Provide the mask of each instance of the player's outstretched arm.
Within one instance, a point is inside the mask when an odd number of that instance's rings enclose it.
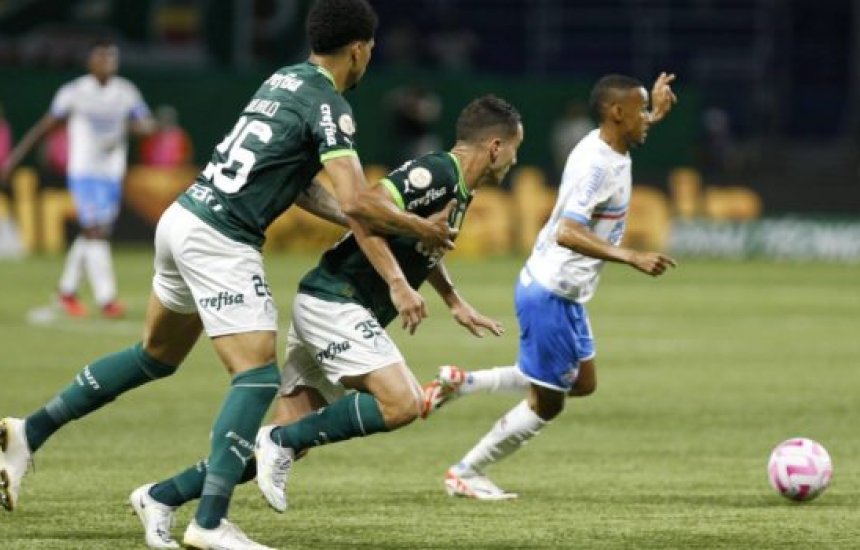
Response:
[[[453,248],[453,238],[457,231],[448,226],[448,216],[455,205],[454,201],[441,212],[426,219],[400,209],[383,195],[378,193],[371,193],[372,188],[367,185],[358,159],[353,156],[343,156],[327,160],[324,164],[324,170],[332,181],[335,194],[342,210],[346,216],[361,221],[372,233],[389,234],[400,234],[415,237],[422,241],[429,250]]]
[[[650,121],[652,124],[661,121],[669,112],[677,101],[677,97],[670,86],[675,79],[677,75],[661,72],[653,85],[651,93],[651,102]]]
[[[627,264],[644,273],[654,276],[662,275],[668,268],[677,266],[676,261],[667,255],[657,252],[642,252],[622,247],[615,246],[597,236],[580,223],[564,217],[560,223],[556,238],[558,244],[583,255],[607,261]]]
[[[349,228],[349,224],[347,218],[342,211],[336,198],[315,178],[309,187],[300,193],[296,199],[295,204],[306,211],[334,224]]]
[[[12,151],[4,164],[0,168],[0,185],[5,185],[14,170],[32,149],[48,132],[62,124],[64,120],[49,113],[47,113],[35,124],[31,127],[18,144]]]
[[[486,329],[496,336],[500,336],[505,332],[501,323],[480,313],[464,300],[457,291],[441,259],[428,276],[428,280],[450,310],[456,321],[477,337],[483,337],[484,333],[481,329]]]
[[[349,215],[344,205],[346,201],[355,199],[343,197],[350,194],[350,188],[333,183],[340,207],[345,213],[347,222],[364,254],[389,287],[390,297],[401,318],[403,327],[413,334],[421,322],[427,315],[426,305],[421,295],[411,287],[384,237],[372,233],[362,220]],[[367,190],[374,201],[391,203],[392,199],[384,188],[379,186]]]
[[[159,128],[158,122],[151,116],[147,115],[140,118],[134,119],[129,123],[129,131],[133,134],[139,137],[143,137],[154,134]]]

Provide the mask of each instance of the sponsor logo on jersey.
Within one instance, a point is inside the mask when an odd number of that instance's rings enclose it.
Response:
[[[338,120],[338,125],[341,131],[346,134],[350,136],[354,134],[356,130],[354,121],[350,115],[345,113],[340,116]]]
[[[422,196],[412,200],[407,204],[406,209],[411,210],[418,207],[427,206],[432,202],[446,195],[447,194],[447,190],[443,188],[431,189]]]
[[[316,358],[317,362],[321,362],[325,359],[332,360],[342,353],[352,348],[349,341],[344,341],[339,343],[335,342],[330,342],[327,347],[316,354]]]
[[[427,168],[421,167],[416,167],[409,172],[408,176],[408,180],[411,186],[417,189],[425,189],[432,183],[432,173]]]
[[[303,80],[299,79],[295,73],[291,73],[285,74],[275,73],[266,80],[264,84],[269,86],[272,91],[277,88],[286,89],[292,92],[296,92],[298,89],[304,82]]]
[[[329,104],[324,103],[320,105],[321,120],[319,124],[324,130],[327,146],[333,146],[337,144],[336,135],[337,128],[333,120],[331,108]]]
[[[219,312],[223,307],[244,304],[244,294],[231,294],[226,291],[220,291],[216,297],[204,297],[197,301],[202,309],[212,309]]]
[[[578,201],[579,205],[584,208],[589,204],[596,193],[603,180],[606,173],[605,169],[599,167],[595,167],[589,178],[582,195]]]

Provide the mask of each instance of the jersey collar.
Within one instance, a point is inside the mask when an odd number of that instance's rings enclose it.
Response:
[[[468,199],[471,195],[465,184],[464,177],[461,165],[459,159],[454,153],[448,152],[455,165],[458,178],[458,185],[460,194],[462,199],[464,200]]]
[[[316,68],[317,72],[323,75],[331,84],[335,89],[337,89],[333,75],[326,69],[323,67],[309,62],[310,65]]]

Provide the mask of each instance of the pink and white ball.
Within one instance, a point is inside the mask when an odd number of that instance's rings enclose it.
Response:
[[[805,438],[793,438],[782,442],[776,446],[770,456],[768,467],[768,477],[771,487],[781,495],[791,500],[798,501],[808,501],[814,499],[826,489],[830,482],[833,470],[830,456],[823,446],[813,440]]]

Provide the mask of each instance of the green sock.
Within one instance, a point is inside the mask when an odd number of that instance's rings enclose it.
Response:
[[[91,363],[78,373],[73,382],[45,405],[26,419],[25,425],[26,435],[31,451],[35,452],[59,428],[72,420],[80,418],[112,401],[124,392],[146,383],[175,373],[177,367],[164,364],[149,356],[139,343],[122,351],[106,356]]]
[[[356,392],[341,398],[318,411],[312,412],[294,423],[274,429],[271,435],[273,441],[284,447],[290,447],[297,453],[307,448],[350,439],[354,437],[366,436],[374,433],[388,431],[376,400],[370,393]]]
[[[273,363],[243,372],[235,376],[212,431],[212,444],[207,471],[196,516],[197,523],[204,528],[211,529],[219,526],[222,518],[226,517],[231,495],[254,454],[254,437],[267,410],[279,387],[280,378],[277,366]]]
[[[200,497],[202,493],[208,468],[208,462],[204,459],[171,478],[156,484],[150,489],[149,495],[160,503],[173,507],[177,507]],[[252,458],[246,466],[237,484],[241,484],[254,479],[256,475],[256,461]]]

